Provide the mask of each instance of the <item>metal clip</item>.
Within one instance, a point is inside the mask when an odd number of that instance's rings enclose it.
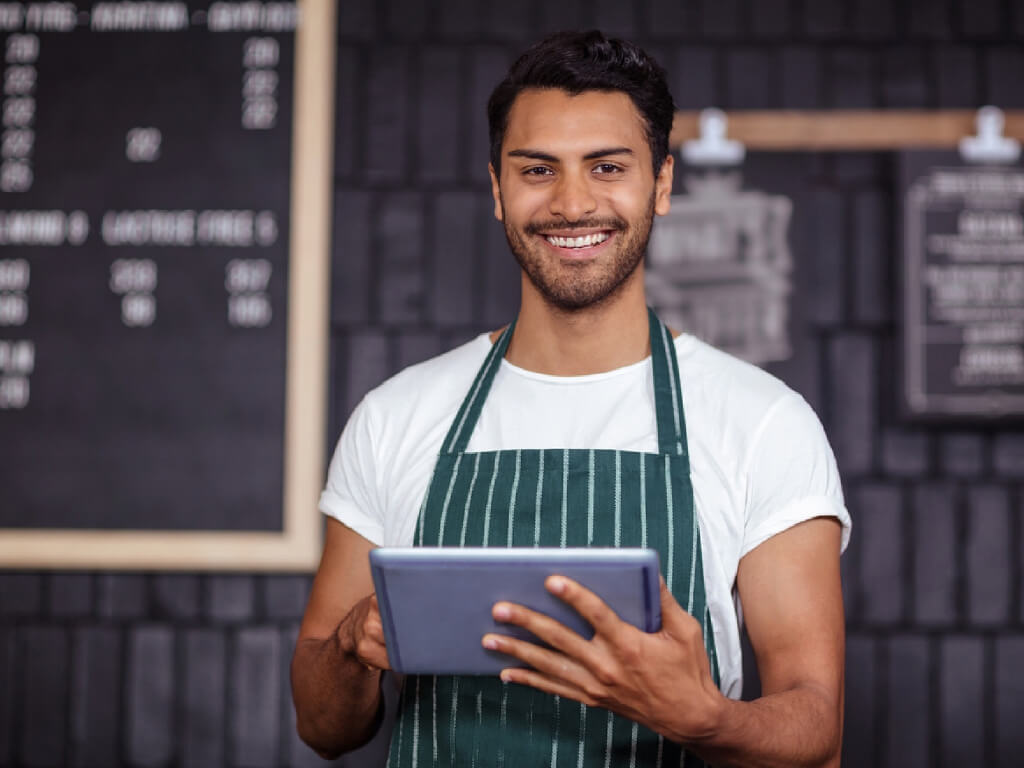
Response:
[[[959,151],[963,160],[970,163],[1014,163],[1021,155],[1021,146],[1019,141],[1003,136],[1004,118],[1003,112],[995,106],[984,106],[979,109],[976,118],[977,135],[963,138],[959,143]]]
[[[727,119],[724,112],[716,108],[708,108],[701,111],[699,119],[700,139],[684,141],[681,152],[684,162],[693,165],[737,165],[743,162],[745,155],[745,148],[741,142],[727,139]]]

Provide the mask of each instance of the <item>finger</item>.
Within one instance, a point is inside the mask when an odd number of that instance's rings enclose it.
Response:
[[[549,591],[571,606],[594,628],[596,633],[612,638],[626,626],[612,609],[596,594],[580,584],[564,576],[554,575],[546,580],[545,585]]]
[[[484,636],[482,643],[484,647],[513,657],[547,675],[570,683],[583,680],[588,674],[583,666],[575,660],[564,654],[541,647],[533,643],[504,635],[491,633]]]
[[[492,615],[496,620],[522,627],[549,645],[572,657],[581,658],[591,652],[587,640],[551,617],[516,604],[501,602],[494,605]]]
[[[533,670],[518,668],[508,668],[501,671],[501,679],[506,682],[533,687],[544,692],[577,701],[589,706],[597,706],[597,702],[586,694],[581,688],[546,676]]]

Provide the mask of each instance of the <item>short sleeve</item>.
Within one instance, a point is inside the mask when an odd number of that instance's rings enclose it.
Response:
[[[851,520],[843,499],[839,474],[833,453],[820,422],[810,406],[797,394],[789,393],[769,407],[753,439],[747,459],[748,487],[743,541],[741,557],[769,538],[801,522],[817,517],[835,517],[842,525],[841,551],[847,547],[851,530]]]
[[[379,472],[376,448],[376,433],[372,423],[372,412],[365,398],[357,406],[346,425],[336,447],[329,466],[326,485],[320,496],[319,507],[324,514],[333,517],[371,542],[378,545],[384,540],[384,507],[379,489]]]

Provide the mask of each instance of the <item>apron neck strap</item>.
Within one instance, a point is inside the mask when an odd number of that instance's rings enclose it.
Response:
[[[687,457],[687,445],[682,398],[674,343],[670,333],[652,310],[648,309],[659,453]],[[516,324],[514,320],[492,346],[456,416],[442,445],[441,454],[459,454],[465,452],[496,374],[507,351]]]

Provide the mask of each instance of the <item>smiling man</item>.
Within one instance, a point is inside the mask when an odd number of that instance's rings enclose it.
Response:
[[[546,586],[596,627],[591,641],[522,606],[497,603],[494,618],[530,630],[544,646],[494,633],[480,639],[484,646],[529,664],[489,677],[413,677],[405,679],[388,765],[612,766],[715,765],[785,766],[838,765],[842,722],[843,616],[838,559],[850,531],[835,463],[817,419],[802,399],[771,376],[662,324],[644,303],[643,259],[653,220],[669,210],[673,168],[667,145],[674,109],[661,68],[638,47],[593,32],[560,34],[535,45],[515,63],[488,103],[494,209],[522,271],[520,312],[510,325],[401,373],[367,395],[353,413],[332,460],[320,507],[328,516],[325,548],[292,662],[293,690],[301,737],[327,757],[368,741],[380,721],[380,672],[389,666],[366,556],[374,546],[646,546],[658,549],[662,570],[662,630],[648,635],[620,622],[598,597],[572,581],[552,576]],[[752,703],[738,701],[742,683],[738,599],[759,665],[763,696]]]

